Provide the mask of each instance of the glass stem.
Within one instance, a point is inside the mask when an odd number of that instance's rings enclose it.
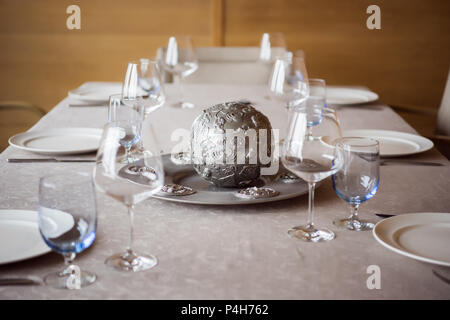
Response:
[[[309,191],[309,196],[308,215],[307,226],[311,228],[314,227],[314,197],[315,183],[310,182],[308,183]]]
[[[174,74],[173,77],[174,81],[177,85],[179,94],[179,99],[181,103],[184,101],[184,94],[182,84],[182,76],[177,74]]]
[[[133,235],[134,231],[134,205],[127,205],[129,217],[130,225],[129,241],[126,250],[129,254],[130,253],[132,252],[132,248],[134,237]]]
[[[63,254],[65,267],[64,270],[60,272],[60,276],[65,276],[72,273],[71,269],[69,268],[72,264],[76,256],[77,255],[73,252],[71,253],[65,253]]]
[[[130,159],[131,146],[129,147],[125,147],[125,158],[127,162],[131,162],[129,161]]]
[[[312,136],[312,126],[307,126],[307,130],[306,135],[308,140],[311,140]]]
[[[75,259],[76,254],[73,252],[71,253],[65,253],[63,254],[64,260],[64,262],[66,267],[72,264],[74,259]]]
[[[358,212],[359,204],[356,204],[354,203],[349,206],[351,206],[350,209],[350,214],[349,219],[353,220],[358,219]]]

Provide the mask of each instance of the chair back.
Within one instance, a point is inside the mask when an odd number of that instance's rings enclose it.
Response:
[[[182,80],[186,83],[201,83],[224,84],[236,84],[240,85],[249,84],[266,84],[271,70],[271,64],[263,63],[258,61],[259,53],[259,47],[196,47],[196,53],[199,64],[199,68],[195,73]],[[157,52],[157,58],[159,61],[163,57],[165,48],[159,48]],[[171,76],[164,72],[164,80],[171,83]]]
[[[441,103],[438,113],[436,130],[436,134],[441,135],[450,136],[450,70],[447,79],[446,85]]]

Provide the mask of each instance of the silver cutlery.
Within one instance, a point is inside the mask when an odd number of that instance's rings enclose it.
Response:
[[[387,159],[382,159],[380,160],[380,164],[381,166],[390,165],[407,165],[426,166],[445,166],[445,164],[435,162],[421,161],[413,160]]]
[[[436,271],[433,268],[432,272],[435,276],[444,282],[450,285],[450,279],[447,278],[440,274]]]
[[[72,163],[80,162],[84,163],[85,162],[94,162],[97,160],[93,159],[83,159],[63,158],[58,158],[52,157],[54,158],[9,158],[8,157],[7,162],[12,163],[27,163],[38,162],[42,163],[55,162],[74,162]]]
[[[5,286],[24,285],[43,285],[43,281],[40,279],[36,277],[21,277],[23,278],[17,277],[13,277],[9,278],[0,278],[0,286]]]
[[[395,216],[396,215],[388,214],[374,214],[377,216],[383,218],[387,218]]]
[[[107,104],[103,103],[90,103],[88,104],[70,104],[67,106],[72,107],[107,107]]]

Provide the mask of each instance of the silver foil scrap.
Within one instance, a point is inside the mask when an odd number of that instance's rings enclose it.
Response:
[[[250,188],[242,189],[239,190],[234,194],[238,197],[248,199],[253,199],[270,198],[279,195],[279,192],[269,187],[248,187]]]

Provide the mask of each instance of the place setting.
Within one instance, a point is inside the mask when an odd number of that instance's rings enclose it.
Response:
[[[104,82],[88,82],[68,92],[67,104],[55,110],[62,119],[70,116],[67,108],[76,108],[88,118],[90,107],[107,107],[107,116],[96,120],[98,128],[49,125],[11,136],[8,141],[11,147],[2,170],[13,170],[14,163],[52,163],[45,171],[32,166],[37,183],[37,210],[0,209],[0,240],[8,245],[0,246],[0,265],[19,263],[53,252],[62,256],[60,269],[41,277],[0,277],[0,286],[37,285],[66,290],[77,290],[90,286],[93,298],[99,287],[113,289],[113,284],[95,285],[104,280],[102,273],[113,272],[125,274],[160,272],[164,277],[168,262],[162,243],[170,243],[172,249],[180,251],[186,239],[171,239],[164,219],[184,229],[180,233],[189,238],[190,232],[206,233],[208,241],[214,242],[215,223],[232,226],[244,218],[249,221],[248,212],[257,213],[254,218],[268,235],[265,243],[250,242],[246,237],[254,238],[253,229],[247,234],[238,228],[235,232],[238,250],[225,252],[239,260],[239,250],[248,250],[248,264],[253,268],[270,252],[288,257],[280,272],[292,272],[295,281],[303,281],[297,271],[304,265],[290,257],[293,247],[321,250],[349,248],[352,244],[342,242],[352,235],[368,248],[378,245],[400,256],[439,266],[449,267],[450,212],[411,212],[411,206],[402,212],[397,204],[390,212],[368,213],[365,203],[375,197],[384,202],[386,194],[380,194],[384,184],[394,183],[384,166],[404,166],[412,176],[416,174],[409,166],[423,166],[429,172],[448,169],[442,160],[422,161],[410,157],[430,151],[435,146],[431,140],[414,133],[375,129],[387,120],[373,112],[373,130],[367,128],[372,119],[360,119],[360,129],[346,130],[340,120],[352,113],[351,107],[379,102],[378,94],[369,90],[351,87],[329,86],[326,79],[309,77],[306,54],[303,50],[289,51],[282,33],[263,33],[255,63],[265,65],[270,71],[264,85],[258,87],[259,99],[250,98],[246,86],[241,87],[238,95],[219,103],[210,103],[203,94],[195,94],[194,99],[186,98],[182,81],[202,68],[190,36],[170,36],[158,59],[140,58],[127,62],[122,83]],[[76,257],[95,244],[100,227],[98,201],[106,211],[103,223],[127,229],[127,240],[121,238],[122,250],[102,244],[112,255],[93,248],[92,255],[102,255],[102,265],[84,269],[78,265]],[[208,245],[199,246],[198,261],[176,260],[194,265],[190,281],[196,283],[197,272],[208,263]],[[183,150],[174,147],[172,124],[176,121],[184,126]],[[288,201],[298,197],[307,198],[308,208],[289,213],[286,208],[293,205]],[[162,239],[154,250],[142,250],[142,242],[136,245],[138,238],[151,248],[155,239],[141,232],[153,233]],[[6,190],[1,200],[11,208],[20,207],[20,201],[9,202],[13,196]],[[315,195],[332,191],[332,196],[316,204]],[[196,221],[187,221],[194,210],[202,224],[196,231]],[[244,272],[238,264],[230,262],[225,269],[239,269],[241,278]],[[211,93],[228,90],[224,87],[207,86]],[[136,213],[145,217],[137,232]],[[349,205],[347,210],[336,210],[342,200]],[[115,233],[103,233],[109,240],[118,240]],[[38,272],[49,271],[46,266],[40,264]],[[89,167],[77,167],[74,163],[89,163]],[[134,276],[139,281],[159,280]],[[224,243],[216,244],[212,247],[215,253]],[[347,112],[339,112],[340,106],[348,106]],[[435,188],[442,188],[443,182],[438,180]],[[119,285],[124,285],[122,278],[116,277]],[[253,261],[259,249],[263,254]],[[155,216],[160,224],[151,225]],[[115,212],[124,212],[119,220]],[[361,260],[369,257],[361,252]],[[277,273],[278,280],[285,275]]]

